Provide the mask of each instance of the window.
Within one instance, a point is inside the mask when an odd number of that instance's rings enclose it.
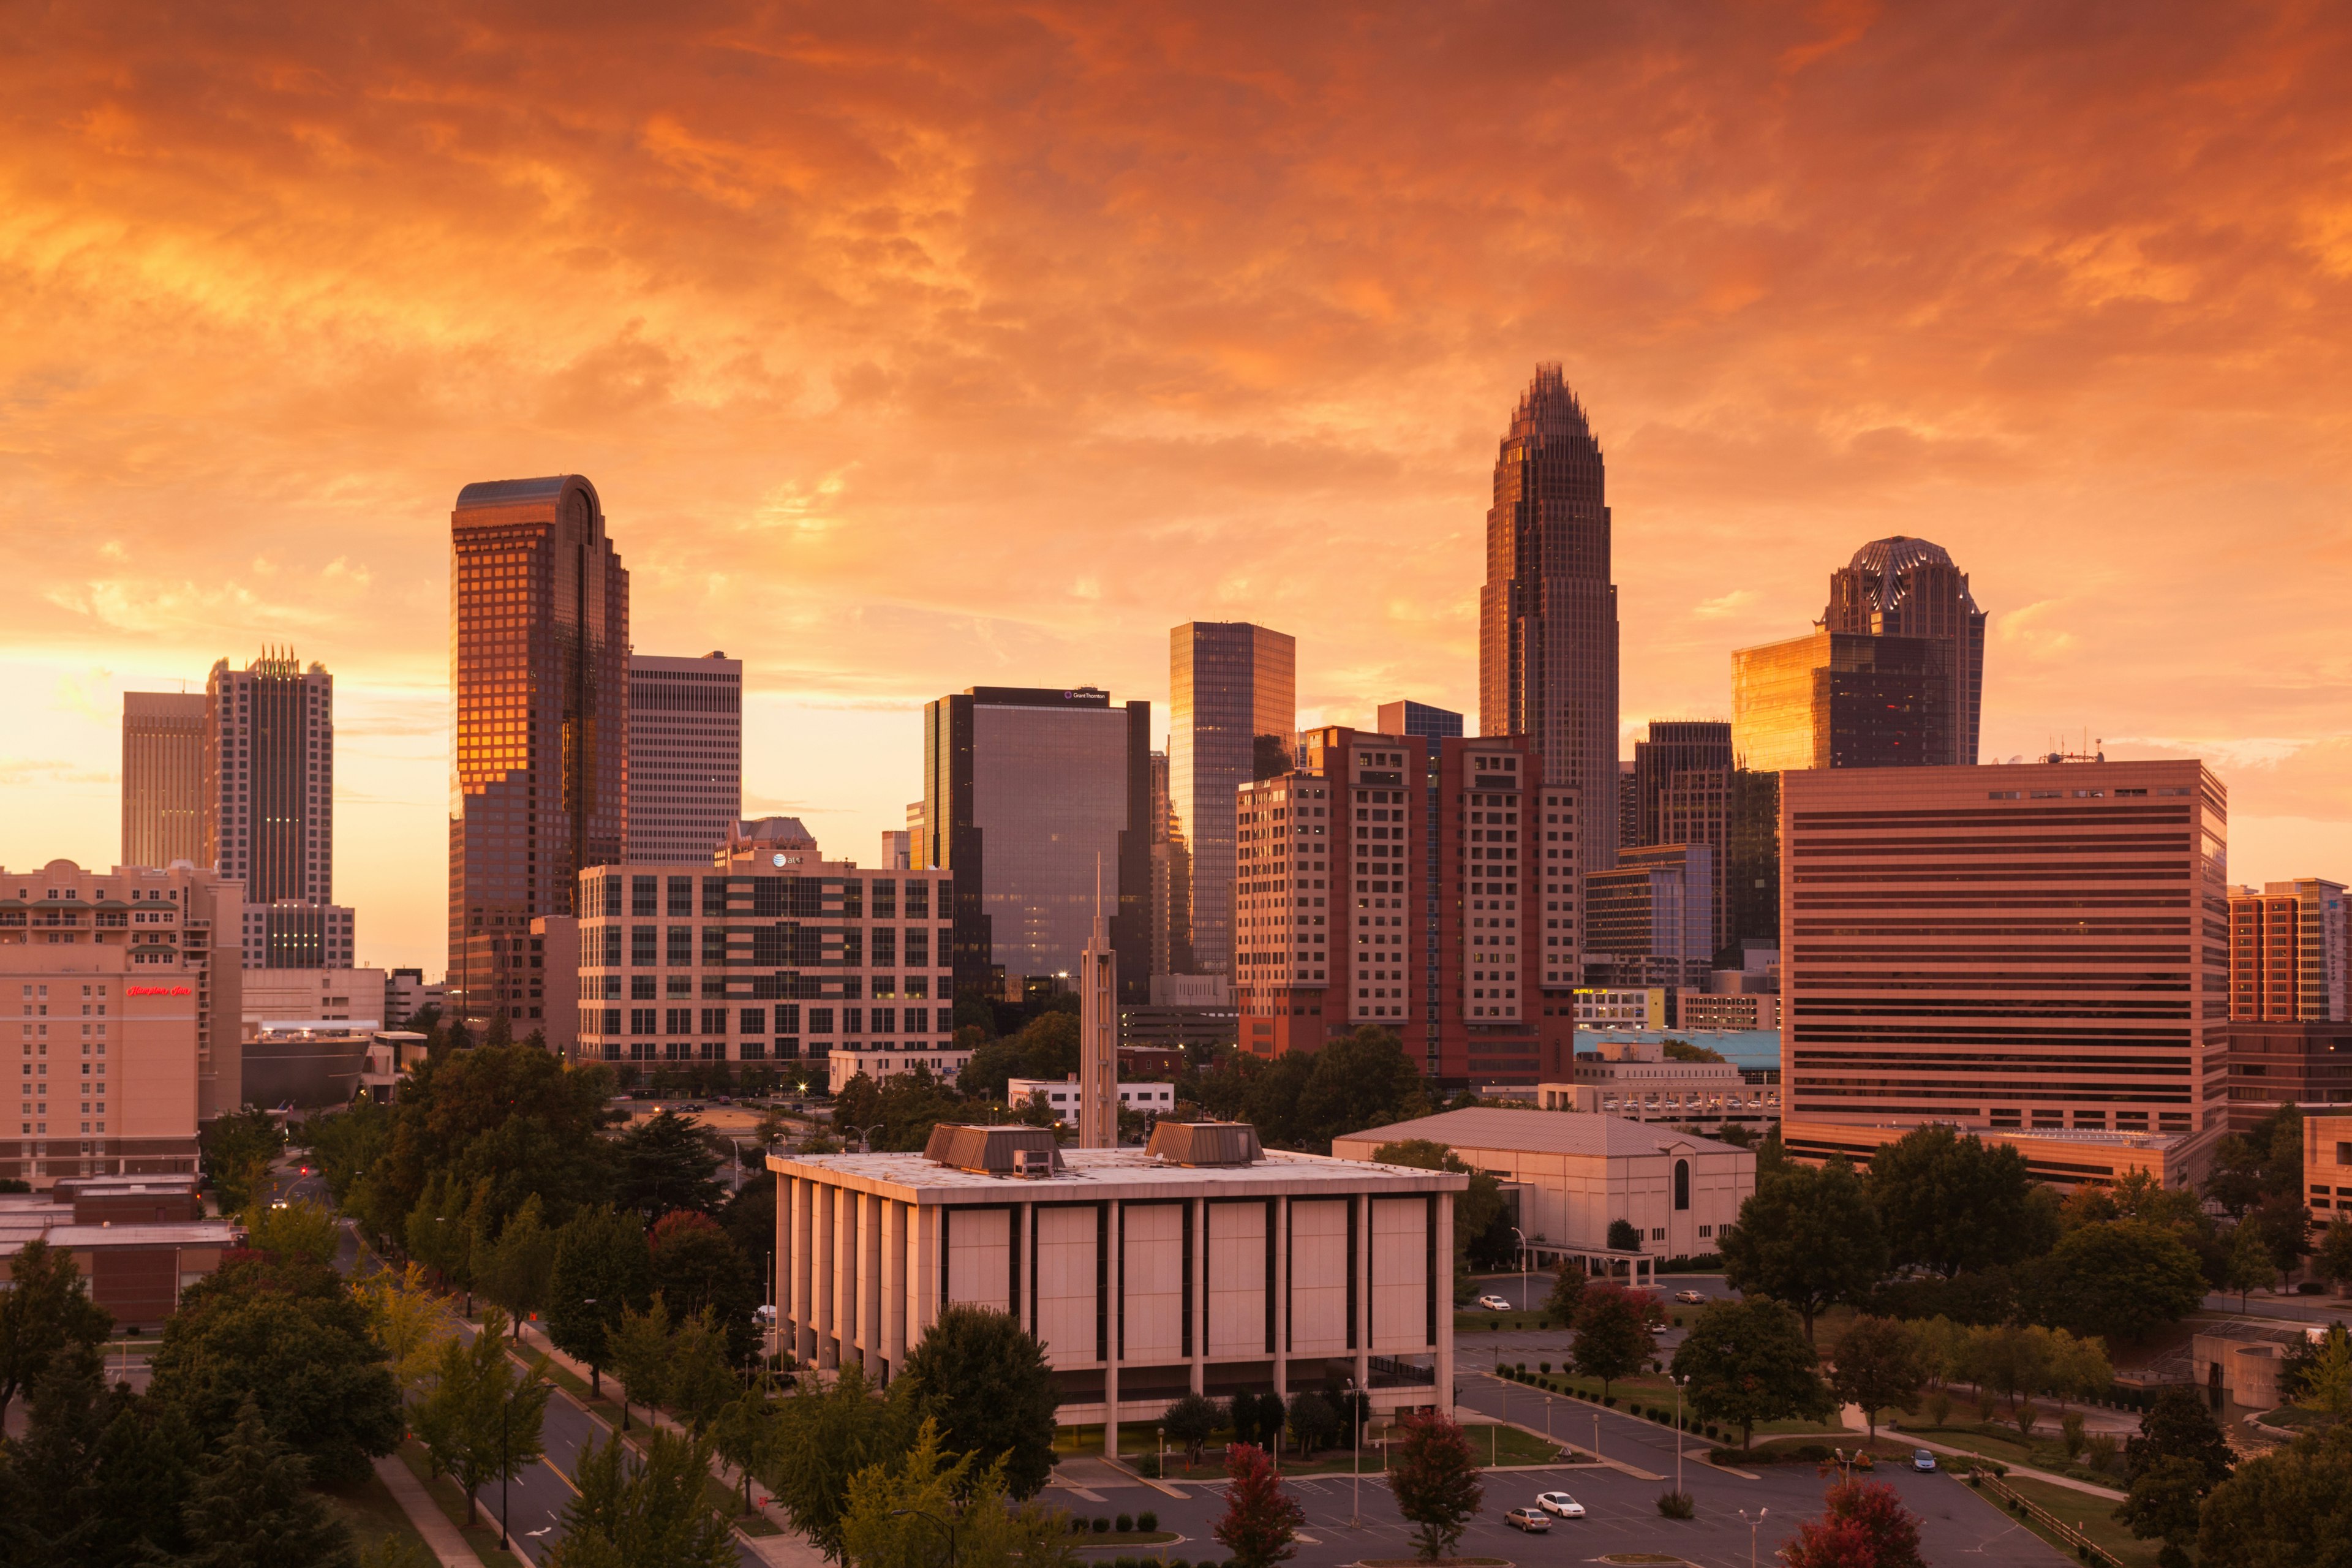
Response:
[[[650,925],[638,925],[631,928],[631,962],[635,966],[650,967],[657,963],[657,928]]]
[[[906,1033],[920,1035],[929,1032],[929,1010],[926,1008],[907,1008],[904,1013],[904,1027]]]
[[[693,928],[689,926],[671,926],[667,929],[667,967],[690,967],[693,963]]]
[[[672,1036],[691,1035],[695,1011],[689,1007],[672,1007],[666,1010],[666,1034]]]
[[[727,1031],[728,1009],[724,1007],[707,1007],[702,1009],[702,1033],[709,1035],[723,1035]]]
[[[873,1032],[879,1036],[896,1033],[896,1009],[887,1007],[877,1007],[871,1010]]]
[[[905,919],[922,920],[929,918],[929,883],[917,879],[907,882],[904,911]]]
[[[634,1035],[649,1036],[655,1033],[656,1028],[656,1008],[632,1008],[630,1012],[630,1032]]]
[[[766,1033],[766,1009],[762,1007],[742,1008],[740,1015],[740,1032],[747,1036],[759,1036]]]
[[[1690,1207],[1690,1169],[1688,1161],[1677,1159],[1674,1168],[1674,1208],[1678,1212],[1687,1211]]]
[[[801,1009],[797,1004],[778,1005],[774,1010],[776,1032],[780,1034],[797,1034],[801,1026]]]
[[[631,1000],[651,1000],[656,995],[656,976],[650,973],[640,973],[631,976]]]
[[[832,1035],[835,1031],[835,1009],[828,1007],[811,1007],[808,1012],[808,1033],[814,1035]]]
[[[630,913],[636,916],[653,916],[659,913],[657,906],[657,879],[651,876],[636,876],[632,878],[632,895]]]
[[[870,906],[867,918],[884,920],[897,919],[897,882],[890,879],[877,879],[870,885]]]
[[[672,917],[690,917],[694,914],[693,902],[694,879],[691,876],[671,876],[667,879],[667,914]]]
[[[856,1007],[845,1007],[841,1009],[842,1031],[845,1035],[858,1035],[863,1033],[863,1009]]]
[[[877,967],[896,967],[898,963],[897,951],[897,931],[894,927],[869,928],[870,963]]]
[[[929,934],[927,928],[909,928],[905,932],[905,963],[908,967],[919,969],[928,968],[930,963]]]

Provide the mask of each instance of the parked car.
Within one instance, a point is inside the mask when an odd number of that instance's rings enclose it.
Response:
[[[1585,1507],[1576,1501],[1571,1495],[1562,1491],[1549,1491],[1539,1494],[1537,1503],[1545,1512],[1565,1518],[1581,1518],[1585,1516]]]
[[[1932,1472],[1937,1469],[1937,1457],[1932,1451],[1924,1447],[1916,1450],[1913,1461],[1915,1470],[1924,1472]]]
[[[1708,1300],[1705,1293],[1696,1289],[1685,1289],[1675,1292],[1673,1299],[1678,1303],[1686,1304],[1705,1304]]]
[[[1495,1311],[1508,1311],[1514,1310],[1512,1303],[1497,1295],[1489,1293],[1480,1295],[1476,1300],[1476,1304],[1480,1309]]]
[[[1546,1532],[1550,1529],[1549,1518],[1539,1509],[1524,1507],[1508,1510],[1504,1517],[1506,1522],[1527,1532]]]

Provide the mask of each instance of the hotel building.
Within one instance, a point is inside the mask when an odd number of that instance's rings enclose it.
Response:
[[[121,785],[121,865],[165,868],[179,860],[199,865],[205,862],[205,763],[208,699],[202,693],[126,692],[123,697]]]
[[[628,577],[609,539],[596,491],[575,475],[467,484],[452,512],[452,680],[455,711],[449,851],[447,1012],[478,1029],[502,1013],[519,1038],[542,1018],[545,1003],[530,1000],[529,929],[534,916],[576,913],[572,902],[583,868],[618,866],[625,858],[628,741]]]
[[[0,1122],[0,1174],[46,1187],[60,1176],[194,1172],[199,1121],[242,1105],[240,1022],[242,969],[236,943],[239,885],[205,870],[119,867],[103,873],[58,859],[30,872],[0,870],[0,1002],[13,1016],[6,1044],[17,1063],[16,1110]]]
[[[577,1060],[824,1063],[835,1050],[935,1056],[952,1040],[951,878],[934,872],[873,874],[848,861],[824,861],[795,821],[771,818],[766,828],[733,836],[716,863],[591,867],[579,879]]]
[[[1784,1059],[1792,1141],[1796,1120],[1899,1126],[1937,1119],[1967,1126],[2205,1135],[2224,1124],[2229,1032],[2226,791],[2197,761],[1797,771],[1782,775]]]
[[[287,901],[322,905],[332,901],[333,721],[331,676],[317,662],[304,669],[289,651],[264,655],[241,670],[232,669],[225,658],[215,664],[206,683],[202,786],[205,807],[204,854],[200,862],[244,883],[246,900],[257,906]]]
[[[1536,1083],[1545,1039],[1573,1032],[1575,990],[1581,981],[1579,919],[1580,831],[1573,792],[1544,786],[1534,748],[1525,736],[1430,740],[1331,728],[1307,732],[1298,770],[1238,792],[1235,898],[1241,1045],[1260,1056],[1311,1048],[1367,1024],[1394,1031],[1428,1075],[1443,1082]]]
[[[967,1303],[1010,1313],[1042,1342],[1059,1394],[1059,1422],[1105,1426],[1105,1453],[1117,1453],[1121,1423],[1150,1423],[1183,1394],[1319,1389],[1351,1379],[1379,1413],[1451,1405],[1453,1363],[1453,1195],[1467,1188],[1466,1175],[1263,1150],[1246,1125],[1160,1123],[1148,1149],[1058,1149],[1046,1128],[940,1126],[925,1153],[768,1156],[778,1181],[776,1302],[785,1349],[823,1368],[856,1363],[886,1383],[948,1306]]]
[[[627,856],[632,864],[699,861],[718,849],[740,815],[742,662],[715,652],[699,658],[631,654],[628,663],[629,686]]]

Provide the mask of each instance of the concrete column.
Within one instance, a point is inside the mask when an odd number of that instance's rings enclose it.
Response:
[[[910,1286],[906,1330],[908,1347],[919,1344],[924,1333],[936,1319],[939,1290],[938,1264],[940,1228],[946,1211],[937,1205],[913,1205],[908,1231],[909,1250],[908,1273]]]
[[[1273,1383],[1274,1391],[1287,1400],[1287,1363],[1292,1315],[1290,1295],[1290,1197],[1283,1195],[1276,1198],[1273,1218],[1277,1226],[1275,1252],[1275,1273],[1267,1287],[1276,1292],[1276,1336]]]
[[[886,1309],[886,1299],[881,1287],[883,1243],[881,1215],[887,1200],[870,1194],[863,1196],[859,1238],[858,1299],[861,1321],[860,1344],[864,1352],[864,1363],[872,1375],[880,1375],[877,1363],[882,1353],[882,1318]]]
[[[1435,1360],[1436,1380],[1433,1401],[1438,1408],[1451,1415],[1454,1410],[1454,1341],[1453,1304],[1454,1243],[1454,1194],[1441,1193],[1435,1207],[1438,1232],[1435,1248],[1438,1333]]]
[[[835,1296],[832,1319],[835,1333],[837,1364],[845,1364],[853,1359],[858,1326],[856,1294],[856,1237],[859,1194],[845,1186],[832,1190],[835,1211],[832,1283]]]
[[[882,1303],[882,1354],[893,1376],[902,1369],[905,1358],[909,1289],[908,1218],[908,1205],[893,1200],[883,1203],[879,1289]]]
[[[811,1220],[809,1296],[813,1341],[810,1360],[823,1369],[839,1365],[833,1335],[835,1300],[835,1240],[837,1188],[814,1184],[808,1199]]]
[[[1104,1451],[1107,1458],[1117,1458],[1120,1412],[1118,1375],[1122,1350],[1117,1323],[1118,1305],[1124,1295],[1124,1255],[1120,1205],[1115,1202],[1110,1205],[1108,1236],[1110,1257],[1104,1277],[1110,1299],[1102,1305],[1108,1316],[1109,1331],[1104,1384]]]
[[[1360,1243],[1355,1265],[1357,1280],[1356,1342],[1354,1376],[1358,1390],[1368,1392],[1371,1307],[1371,1258],[1373,1247],[1371,1198],[1369,1193],[1359,1193],[1353,1200],[1359,1211],[1358,1233]]]
[[[1192,1215],[1192,1263],[1193,1300],[1189,1308],[1193,1327],[1190,1387],[1195,1393],[1204,1392],[1208,1333],[1208,1232],[1209,1205],[1203,1197],[1188,1200]]]

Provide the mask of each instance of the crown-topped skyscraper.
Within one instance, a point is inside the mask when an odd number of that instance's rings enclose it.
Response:
[[[1586,807],[1582,826],[1585,870],[1613,867],[1618,847],[1613,803],[1618,790],[1618,626],[1602,454],[1580,402],[1566,385],[1559,363],[1542,363],[1517,405],[1496,464],[1493,504],[1488,514],[1486,575],[1480,600],[1480,734],[1528,734],[1542,758],[1545,783],[1574,787]]]
[[[1950,750],[1948,755],[1924,758],[1925,762],[1974,764],[1979,759],[1986,616],[1972,598],[1969,579],[1942,546],[1916,538],[1898,535],[1870,542],[1855,552],[1847,567],[1832,574],[1822,626],[1825,631],[1934,639],[1944,644]]]

